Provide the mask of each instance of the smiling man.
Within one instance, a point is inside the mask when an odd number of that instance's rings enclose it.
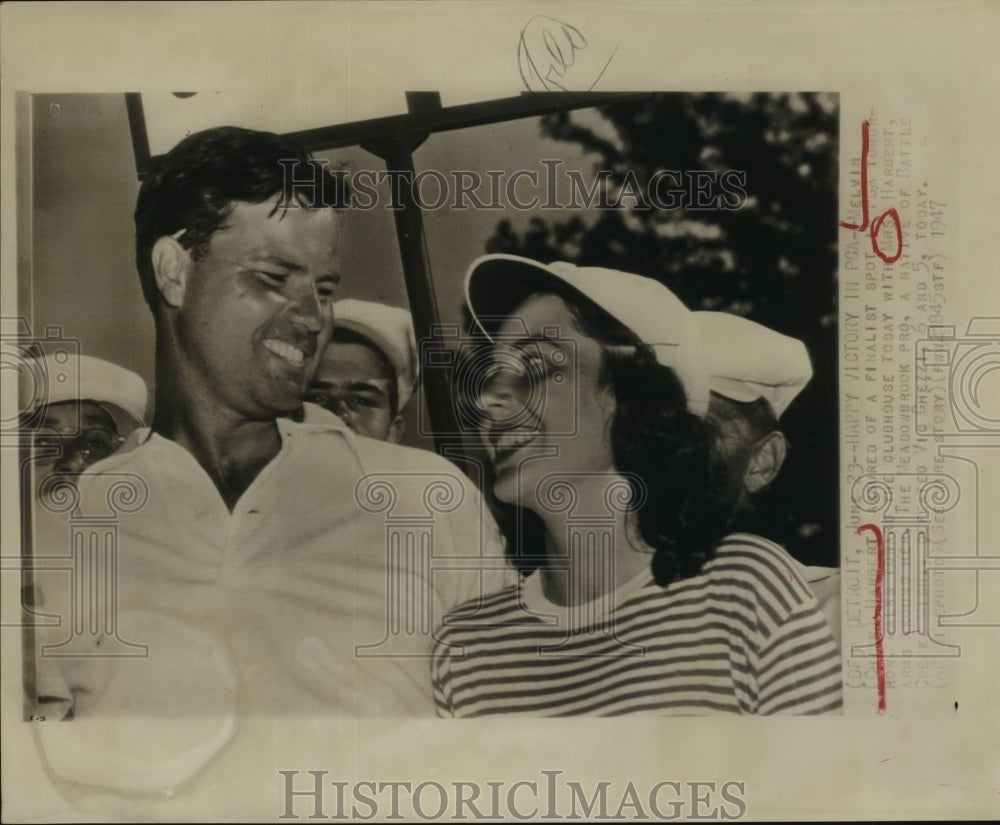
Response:
[[[144,294],[153,312],[156,328],[156,408],[151,430],[187,449],[211,478],[230,511],[262,467],[278,454],[281,444],[276,418],[300,409],[304,387],[331,332],[333,291],[339,279],[339,216],[324,203],[343,203],[336,180],[310,161],[295,144],[270,134],[222,127],[192,136],[171,151],[143,184],[136,209],[137,263]]]
[[[339,269],[339,212],[328,205],[346,202],[336,180],[294,143],[274,134],[224,127],[192,135],[156,162],[140,191],[136,213],[138,275],[156,323],[156,408],[151,428],[133,432],[127,451],[99,462],[79,479],[80,515],[116,511],[118,583],[104,616],[119,611],[115,632],[71,638],[61,649],[119,650],[123,643],[149,646],[148,660],[122,663],[112,659],[64,673],[76,717],[164,717],[191,724],[188,775],[246,726],[232,720],[368,715],[434,715],[427,663],[439,616],[504,573],[498,536],[474,486],[451,464],[425,451],[357,437],[338,417],[302,399],[331,334]],[[116,785],[123,753],[95,751],[73,780]],[[422,554],[402,557],[389,537],[393,515],[418,515]],[[463,569],[431,569],[432,560],[463,556]],[[492,557],[492,575],[469,560],[480,555]],[[188,656],[171,658],[181,639],[191,640]],[[132,497],[115,497],[122,485],[132,486]],[[398,593],[412,595],[401,609]],[[266,729],[259,743],[275,739]]]

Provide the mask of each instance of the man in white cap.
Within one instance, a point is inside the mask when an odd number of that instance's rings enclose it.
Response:
[[[401,412],[411,397],[418,375],[418,360],[412,317],[408,311],[379,303],[345,298],[334,305],[334,334],[320,361],[306,400],[318,404],[338,416],[357,434],[398,444],[403,436],[405,424]]]
[[[776,477],[786,457],[786,442],[777,420],[812,377],[810,359],[803,343],[743,317],[723,312],[695,312],[701,335],[704,362],[709,374],[710,397],[709,414],[719,433],[719,457],[724,460],[729,482],[727,492],[732,498],[734,514],[749,507],[750,497],[766,488]]]
[[[727,480],[726,496],[732,507],[731,514],[733,520],[753,509],[753,498],[764,491],[777,477],[786,457],[787,444],[778,420],[812,377],[812,368],[807,350],[803,343],[743,317],[723,312],[694,312],[699,325],[711,392],[708,414],[718,433],[717,456]],[[840,574],[837,568],[799,565],[801,574],[815,594],[836,641],[840,643]]]
[[[34,480],[25,477],[22,483],[34,485],[36,502],[43,507],[59,499],[58,485],[75,482],[80,473],[116,452],[135,429],[144,425],[148,390],[140,375],[107,361],[84,355],[70,356],[61,354],[36,357],[32,366],[25,365],[19,375],[22,426],[31,437],[31,464]],[[50,661],[35,661],[35,690],[47,718],[63,718],[72,708],[70,689],[59,669]],[[68,583],[63,572],[34,571],[31,584],[21,589],[26,621],[36,620],[35,610],[46,605],[69,604]],[[36,555],[64,552],[57,541],[35,529]],[[36,634],[38,639],[46,638],[40,629]]]
[[[32,456],[38,490],[42,489],[46,478],[52,474],[69,480],[96,462],[116,452],[131,432],[144,424],[147,399],[146,384],[139,375],[107,361],[84,355],[66,358],[49,355],[37,359],[35,369],[22,371],[21,394],[25,409],[21,420],[29,426],[32,437]],[[40,383],[33,386],[28,383],[29,377]]]

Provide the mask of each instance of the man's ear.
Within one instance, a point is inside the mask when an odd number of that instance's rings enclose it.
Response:
[[[385,440],[396,445],[400,443],[405,432],[405,421],[401,415],[397,415],[392,422]]]
[[[170,236],[162,236],[156,240],[151,252],[151,259],[154,275],[158,289],[164,301],[169,305],[176,308],[182,305],[192,261],[190,252],[182,247],[178,240]]]
[[[787,444],[783,434],[777,431],[773,431],[756,442],[751,451],[744,477],[744,487],[748,493],[754,494],[763,489],[775,479],[786,457]]]

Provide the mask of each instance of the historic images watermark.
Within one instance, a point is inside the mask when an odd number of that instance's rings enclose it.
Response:
[[[618,821],[735,820],[745,817],[748,811],[746,782],[738,780],[660,781],[649,785],[607,780],[583,782],[567,778],[562,770],[541,770],[539,776],[515,781],[424,781],[420,782],[377,780],[348,781],[336,779],[326,770],[279,770],[280,795],[283,805],[279,819],[326,819],[334,821],[397,821],[414,818],[425,821],[575,821],[614,820]]]
[[[283,160],[287,193],[308,195],[312,203],[316,185],[323,187],[321,201],[335,208],[346,207],[363,211],[378,209],[403,210],[404,193],[424,210],[456,210],[514,211],[585,209],[605,210],[630,209],[647,210],[736,211],[748,203],[746,170],[660,169],[643,179],[629,168],[619,183],[612,169],[598,169],[588,176],[578,169],[565,168],[563,159],[540,159],[538,167],[513,170],[428,169],[417,172],[410,170],[337,169],[328,171],[339,183],[329,191],[313,174],[300,175],[298,159]],[[389,202],[382,202],[381,186],[388,184]],[[329,159],[315,159],[312,163],[325,167]]]

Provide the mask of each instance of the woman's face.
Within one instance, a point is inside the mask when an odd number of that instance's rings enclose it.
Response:
[[[577,331],[572,314],[563,299],[554,295],[532,295],[520,304],[501,325],[496,336],[492,378],[485,383],[480,394],[480,405],[487,415],[481,435],[496,469],[494,492],[499,499],[538,511],[545,509],[543,491],[540,502],[538,483],[547,474],[558,473],[562,477],[614,472],[614,460],[608,438],[610,421],[616,406],[610,390],[599,387],[603,352],[599,343]]]

